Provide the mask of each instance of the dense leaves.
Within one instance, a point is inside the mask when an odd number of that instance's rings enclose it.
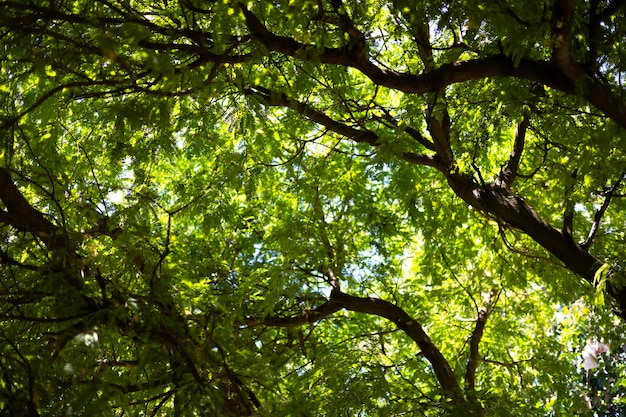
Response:
[[[5,415],[343,416],[442,415],[616,415],[624,410],[624,319],[626,315],[624,203],[626,106],[623,87],[626,32],[625,1],[559,0],[532,3],[456,1],[444,2],[322,0],[310,1],[16,1],[0,1],[0,404]],[[604,341],[610,349],[592,371],[582,369],[582,352],[588,341]]]

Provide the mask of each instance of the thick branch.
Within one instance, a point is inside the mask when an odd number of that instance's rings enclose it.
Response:
[[[299,42],[292,38],[274,34],[241,2],[240,6],[252,35],[233,37],[233,46],[252,38],[261,43],[269,50],[299,59],[356,68],[376,84],[408,93],[420,94],[439,91],[452,84],[493,77],[514,77],[534,81],[569,94],[577,94],[581,91],[584,98],[623,127],[626,127],[626,107],[622,105],[618,95],[596,78],[587,78],[582,67],[570,57],[569,43],[573,9],[572,0],[559,0],[554,7],[553,20],[553,35],[556,44],[552,63],[522,59],[516,66],[510,58],[502,54],[470,60],[445,64],[421,74],[402,73],[378,67],[368,59],[362,33],[355,29],[347,17],[343,15],[344,30],[350,34],[352,42],[337,48],[327,48],[320,45]],[[190,39],[190,43],[157,44],[148,40],[144,40],[149,47],[187,49],[199,58],[190,65],[195,66],[202,62],[238,62],[250,59],[253,55],[232,56],[228,54],[218,55],[210,51],[211,34],[193,30],[164,28],[146,19],[130,19],[126,16],[106,18],[100,18],[97,22],[80,15],[64,13],[59,10],[14,2],[3,3],[13,9],[45,16],[46,21],[53,18],[62,22],[81,24],[92,27],[97,24],[114,25],[129,22],[146,27],[152,32],[165,35],[172,34]],[[597,18],[604,19],[623,5],[623,0],[615,0]],[[574,84],[582,81],[585,88],[576,91]]]
[[[586,248],[573,241],[571,235],[562,230],[557,230],[546,222],[520,197],[511,195],[507,189],[495,184],[477,184],[471,176],[447,170],[449,164],[438,157],[404,152],[401,157],[408,162],[435,167],[445,174],[449,184],[456,194],[473,207],[490,214],[511,226],[522,231],[563,262],[566,267],[592,284],[594,283],[595,273],[602,263],[588,252]],[[287,107],[296,111],[308,119],[321,125],[356,142],[378,146],[380,136],[369,130],[362,130],[340,123],[308,105],[289,98],[282,94],[259,87],[244,89],[245,94],[257,95],[266,105]],[[517,169],[523,148],[524,134],[530,122],[523,120],[519,126],[509,166],[513,173]],[[615,298],[619,305],[617,314],[626,316],[626,288],[622,289],[608,285],[609,294]],[[439,134],[445,134],[442,123],[438,123]]]
[[[0,265],[10,265],[20,267],[18,268],[34,271],[38,271],[40,268],[34,265],[25,264],[14,259],[8,255],[8,253],[0,249]],[[3,219],[7,213],[0,211],[0,223],[4,222]]]
[[[268,326],[292,328],[303,324],[316,322],[322,320],[336,312],[345,309],[351,311],[379,316],[391,321],[418,345],[426,359],[431,363],[438,381],[443,389],[450,392],[453,397],[457,397],[459,393],[459,384],[448,362],[417,321],[412,318],[401,308],[389,302],[375,298],[365,298],[348,295],[335,288],[331,294],[330,300],[311,310],[304,312],[294,317],[278,317],[261,320],[252,318],[245,319],[244,323],[249,326],[264,325]]]
[[[69,284],[78,289],[83,287],[82,279],[77,274],[73,274],[69,265],[79,257],[71,246],[70,242],[66,234],[51,222],[40,212],[30,205],[14,183],[7,169],[0,167],[0,199],[6,208],[6,211],[0,211],[0,222],[5,223],[21,231],[31,233],[43,242],[50,251],[58,257],[53,267],[54,270],[63,271],[63,275]]]
[[[266,46],[269,50],[282,53],[289,56],[296,56],[308,60],[317,59],[324,63],[330,63],[348,66],[354,66],[355,57],[350,55],[350,51],[348,47],[338,48],[326,48],[311,44],[306,44],[299,42],[292,38],[273,34],[243,3],[239,3],[240,7],[245,17],[248,27],[252,33],[253,37]]]
[[[411,127],[407,127],[406,129],[405,127],[405,132],[409,134],[412,137],[419,143],[424,146],[428,149],[433,151],[437,151],[433,143],[427,139],[417,130]]]
[[[38,211],[30,205],[19,190],[15,185],[7,169],[0,167],[0,199],[6,208],[7,212],[0,212],[0,221],[9,224],[19,230],[26,232],[30,232],[40,239],[51,249],[57,249],[68,243],[58,235],[57,227],[54,225]]]
[[[607,86],[595,79],[587,79],[581,66],[570,57],[569,48],[569,32],[571,24],[571,0],[559,0],[553,20],[553,31],[556,44],[552,63],[522,59],[516,66],[510,58],[504,55],[497,55],[465,61],[446,64],[423,74],[400,73],[395,71],[379,68],[349,45],[339,48],[327,48],[312,44],[301,43],[289,37],[279,36],[267,29],[258,18],[242,4],[240,4],[250,30],[254,38],[270,50],[301,59],[356,68],[378,85],[409,93],[419,94],[437,92],[452,84],[493,77],[515,77],[533,81],[570,94],[577,94],[580,90],[585,99],[621,126],[626,128],[626,108],[616,94]],[[575,83],[585,80],[584,89],[575,90]]]
[[[428,25],[425,21],[426,17],[423,9],[419,11],[419,3],[416,3],[416,7],[412,10],[407,7],[398,7],[411,30],[415,41],[418,47],[419,55],[423,63],[426,73],[435,69],[432,47],[430,41]]]
[[[306,104],[290,98],[283,93],[271,91],[259,86],[255,86],[251,88],[244,89],[244,93],[250,95],[254,95],[262,100],[264,104],[271,106],[287,107],[294,110],[308,119],[325,127],[334,132],[342,135],[359,143],[366,143],[373,146],[377,146],[379,137],[373,132],[365,129],[360,130],[336,121],[322,112],[317,110]]]
[[[342,0],[331,0],[332,5],[339,18],[339,23],[341,30],[350,37],[351,41],[349,46],[353,54],[361,58],[365,58],[366,48],[366,38],[364,33],[357,28],[355,26],[353,22],[347,14]]]
[[[570,235],[562,230],[558,230],[551,226],[536,213],[521,197],[510,195],[505,189],[489,184],[483,185],[479,184],[469,175],[453,173],[447,173],[448,182],[456,194],[473,207],[479,210],[484,211],[511,226],[522,231],[554,256],[563,262],[565,267],[582,277],[591,284],[595,284],[595,274],[603,263],[587,251],[585,247],[573,241]],[[609,281],[607,285],[607,292],[616,302],[615,312],[622,318],[626,318],[626,287],[614,284]]]
[[[597,9],[599,4],[599,0],[592,0],[590,3],[588,15],[589,15],[588,28],[589,35],[588,36],[588,45],[589,43],[586,66],[592,71],[595,71],[598,54],[598,48],[600,40],[601,21],[598,16]]]
[[[469,175],[451,173],[447,175],[448,182],[457,195],[473,207],[489,213],[513,227],[521,230],[562,261],[571,270],[591,282],[599,261],[577,244],[567,235],[560,230],[555,229],[546,222],[520,197],[509,194],[505,189],[489,184],[483,185],[478,183]]]
[[[447,108],[447,104],[443,103],[437,103],[437,98],[435,98],[435,102],[430,105],[428,120],[428,128],[431,134],[436,151],[443,164],[447,167],[453,163],[454,159],[453,153],[450,144],[450,130],[451,122]]]
[[[587,248],[574,242],[570,234],[563,230],[557,230],[546,222],[520,197],[510,195],[507,189],[495,184],[477,184],[471,176],[447,170],[450,165],[438,155],[432,156],[404,152],[401,158],[410,163],[432,166],[443,172],[455,193],[474,208],[488,213],[517,229],[522,231],[563,262],[566,267],[592,284],[594,283],[595,273],[603,263],[588,252]],[[378,146],[379,136],[372,131],[358,129],[338,122],[308,105],[291,99],[280,93],[276,93],[260,87],[243,91],[257,96],[267,105],[288,107],[317,123],[356,142]],[[517,170],[523,147],[524,134],[530,122],[523,120],[519,127],[509,165],[512,172]],[[609,283],[608,292],[618,303],[617,314],[626,318],[626,288],[620,288]],[[440,134],[445,134],[440,122]]]
[[[251,12],[244,5],[240,4],[248,26],[254,38],[270,50],[301,59],[336,65],[354,67],[370,78],[374,83],[408,93],[420,94],[439,91],[449,85],[462,82],[496,76],[516,76],[537,81],[560,90],[573,91],[573,87],[551,64],[526,60],[522,60],[517,68],[509,58],[503,55],[499,55],[467,61],[445,64],[436,69],[420,75],[401,73],[380,68],[369,61],[367,57],[356,54],[347,46],[336,48],[327,48],[312,44],[301,43],[292,38],[274,34]]]
[[[417,344],[426,358],[430,363],[442,388],[451,393],[453,397],[457,396],[459,392],[459,385],[455,375],[446,359],[425,332],[419,323],[408,315],[404,310],[392,303],[376,298],[365,298],[353,296],[337,291],[331,295],[331,300],[337,303],[347,310],[374,315],[385,318],[391,321]]]
[[[556,0],[553,9],[553,14],[551,23],[552,27],[554,47],[552,59],[555,63],[572,82],[575,82],[585,75],[583,68],[575,62],[571,55],[570,44],[571,40],[570,36],[575,12],[574,0]]]
[[[597,69],[597,65],[598,51],[601,40],[601,31],[603,27],[602,23],[616,14],[618,10],[626,4],[626,0],[615,0],[606,6],[606,8],[600,12],[598,10],[600,0],[591,0],[588,13],[589,18],[587,26],[589,34],[588,37],[588,45],[589,43],[586,66],[591,73]]]
[[[575,11],[575,0],[557,0],[553,7],[552,27],[554,47],[552,56],[552,60],[556,66],[567,78],[572,84],[578,87],[577,91],[582,92],[582,96],[594,106],[621,126],[626,128],[626,107],[616,94],[605,84],[586,72],[582,65],[575,61],[571,54],[571,34]],[[609,8],[620,7],[614,3]]]

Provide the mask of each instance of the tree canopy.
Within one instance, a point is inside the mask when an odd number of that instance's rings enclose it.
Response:
[[[254,1],[208,0],[0,0],[0,405],[3,415],[62,416],[256,416],[617,415],[623,411],[626,299],[626,185],[626,0],[471,1],[297,0]]]

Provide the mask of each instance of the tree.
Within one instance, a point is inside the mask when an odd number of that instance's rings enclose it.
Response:
[[[1,231],[0,402],[8,415],[296,415],[609,415],[618,405],[591,410],[585,402],[581,352],[587,338],[602,337],[619,349],[626,312],[624,253],[625,104],[624,73],[626,23],[623,0],[558,0],[532,3],[459,1],[439,2],[324,0],[234,2],[187,0],[16,1],[0,1],[2,166],[0,170]],[[625,381],[616,376],[609,383],[617,393]]]

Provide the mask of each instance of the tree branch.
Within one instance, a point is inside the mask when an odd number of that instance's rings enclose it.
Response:
[[[471,175],[449,172],[447,176],[448,183],[457,195],[474,208],[488,213],[509,225],[523,232],[562,262],[565,267],[583,278],[591,285],[595,285],[595,274],[603,263],[597,258],[589,253],[587,249],[573,240],[570,235],[551,226],[530,206],[520,197],[511,195],[505,190],[492,184],[477,184]],[[615,313],[626,320],[626,288],[617,281],[613,282],[609,280],[607,284],[607,292],[616,303],[614,307]]]
[[[588,74],[582,66],[574,60],[571,54],[571,32],[574,20],[575,10],[575,0],[556,0],[553,9],[553,16],[551,22],[554,46],[552,60],[557,67],[577,89],[573,93],[579,93],[594,106],[621,126],[626,128],[626,107],[610,87],[606,85],[591,74]],[[620,4],[613,3],[608,8],[619,8]]]
[[[626,128],[626,107],[622,106],[619,94],[595,78],[587,78],[582,67],[571,58],[569,45],[573,5],[572,0],[560,0],[555,3],[552,22],[555,45],[552,63],[522,59],[516,66],[509,57],[501,54],[459,62],[447,63],[421,74],[402,73],[378,67],[366,58],[365,46],[355,47],[354,41],[338,48],[328,48],[318,45],[299,42],[292,38],[273,34],[243,3],[239,4],[251,34],[247,36],[233,36],[233,46],[252,39],[261,43],[270,51],[278,52],[298,59],[352,67],[360,71],[376,84],[408,93],[420,94],[440,91],[447,86],[473,80],[495,77],[514,77],[534,81],[569,94],[580,94],[594,106],[622,126]],[[209,50],[210,33],[184,28],[176,30],[162,27],[155,23],[144,19],[130,19],[126,16],[101,18],[96,22],[79,15],[64,13],[53,8],[47,8],[8,1],[8,6],[23,13],[32,13],[65,22],[95,27],[102,24],[112,26],[122,23],[132,23],[143,26],[153,32],[168,36],[172,34],[190,39],[192,47],[177,43],[158,45],[146,40],[148,46],[187,48],[199,58],[190,65],[195,66],[202,62],[239,62],[251,59],[254,55],[231,56],[227,54],[218,55]],[[344,16],[343,25],[353,39],[365,43],[361,38],[363,34],[354,27],[348,17]],[[622,6],[623,0],[615,0],[597,16],[603,20]],[[575,82],[586,81],[583,89],[575,90]],[[347,26],[345,18],[352,26]]]
[[[18,268],[34,271],[38,271],[40,268],[34,265],[25,264],[14,259],[8,255],[9,254],[0,248],[0,265],[10,265],[20,267]],[[0,222],[4,222],[3,219],[7,214],[6,212],[0,211]]]
[[[518,125],[515,132],[515,137],[512,151],[511,152],[506,167],[500,173],[496,181],[496,185],[509,190],[516,179],[522,154],[524,149],[526,132],[530,122],[530,116],[528,112],[525,112],[522,120]]]
[[[615,183],[605,194],[605,198],[603,203],[599,210],[595,213],[593,222],[587,237],[581,245],[583,248],[588,249],[592,244],[599,229],[600,223],[605,213],[609,206],[614,193],[619,187],[626,174],[626,172],[622,172],[618,179]]]
[[[552,28],[554,45],[552,59],[558,68],[567,76],[570,81],[575,82],[585,75],[583,68],[572,58],[570,46],[571,38],[571,32],[575,11],[575,5],[573,0],[556,0],[554,4],[551,23]]]
[[[474,330],[470,338],[470,349],[469,356],[466,368],[465,381],[466,388],[471,391],[475,390],[476,378],[476,370],[480,361],[479,350],[479,345],[484,333],[484,330],[489,313],[487,309],[483,307],[479,310]]]
[[[495,290],[486,295],[484,306],[478,309],[477,317],[474,329],[470,338],[470,349],[468,361],[466,369],[465,380],[465,384],[467,389],[472,392],[474,391],[476,383],[476,369],[480,362],[479,346],[483,336],[487,320],[499,298],[501,292]]]
[[[357,29],[345,10],[345,6],[342,0],[331,0],[332,5],[339,18],[339,26],[343,32],[349,36],[351,40],[349,47],[352,53],[360,59],[365,59],[366,53],[366,38],[364,33]]]
[[[258,319],[251,317],[245,318],[241,324],[249,326],[257,326],[261,325],[265,326],[291,328],[297,327],[304,324],[317,322],[322,320],[342,309],[343,307],[335,302],[330,300],[311,310],[303,310],[297,316],[287,317],[272,317],[264,319]]]
[[[452,165],[454,161],[453,153],[450,144],[450,130],[451,122],[446,102],[443,97],[439,97],[437,93],[429,106],[427,119],[428,125],[428,129],[432,137],[435,149],[444,166],[448,167]],[[436,92],[440,93],[441,91]]]
[[[442,388],[449,393],[452,398],[460,398],[460,386],[453,371],[448,362],[417,321],[412,318],[401,308],[387,301],[375,298],[367,298],[352,296],[340,291],[337,286],[332,290],[330,299],[313,310],[305,311],[294,317],[277,317],[266,319],[260,319],[248,318],[244,319],[244,323],[249,326],[263,325],[267,326],[293,328],[303,324],[316,322],[324,319],[334,313],[343,309],[356,312],[379,316],[392,322],[418,345],[422,352],[433,368],[437,379]]]
[[[69,284],[78,289],[82,289],[84,284],[78,274],[73,272],[69,267],[78,257],[65,233],[47,219],[42,213],[37,210],[26,200],[13,181],[8,170],[0,167],[0,200],[6,206],[6,211],[0,211],[0,221],[9,225],[21,231],[30,233],[42,241],[49,250],[59,256],[52,268],[64,272],[63,276]]]
[[[402,7],[398,7],[409,28],[410,28],[415,41],[418,47],[418,51],[426,72],[431,71],[435,69],[433,53],[432,54],[433,49],[430,40],[428,26],[424,21],[425,17],[423,10],[418,10],[417,5],[413,11],[403,4]]]
[[[601,21],[598,15],[598,10],[599,0],[591,0],[588,13],[589,19],[587,25],[588,33],[588,52],[587,56],[586,67],[592,71],[595,71],[598,54],[598,48],[600,39]]]
[[[574,202],[571,198],[571,195],[574,189],[575,185],[578,168],[575,168],[570,174],[571,181],[568,179],[565,185],[565,206],[563,220],[563,232],[571,238],[573,235],[574,204]]]
[[[416,129],[410,126],[405,126],[400,128],[398,120],[387,111],[381,108],[380,110],[383,112],[383,116],[377,116],[376,118],[381,120],[396,128],[405,132],[421,145],[427,149],[432,151],[436,151],[436,148],[433,142],[427,139]]]
[[[438,381],[441,386],[445,391],[449,392],[452,398],[459,397],[459,383],[447,360],[425,332],[419,323],[408,315],[403,309],[387,301],[375,298],[365,298],[353,296],[335,290],[331,295],[331,300],[347,310],[374,315],[385,318],[392,322],[417,344],[426,358],[430,363],[433,368]]]
[[[621,105],[621,100],[610,88],[596,79],[587,78],[583,68],[571,58],[569,44],[573,6],[571,0],[559,0],[556,4],[552,23],[555,45],[552,63],[522,59],[516,66],[509,57],[502,54],[466,61],[449,63],[422,74],[401,73],[380,68],[367,59],[367,57],[357,53],[348,46],[337,48],[328,48],[312,44],[305,44],[288,37],[276,35],[266,28],[256,16],[240,3],[247,24],[254,38],[270,50],[300,59],[328,64],[352,67],[359,70],[376,84],[408,93],[420,94],[437,92],[450,85],[475,80],[494,77],[515,77],[536,82],[569,94],[580,94],[594,106],[621,126],[626,128],[626,107]],[[576,90],[575,83],[585,81],[585,88]]]
[[[274,34],[251,12],[241,3],[239,3],[253,37],[270,50],[301,59],[336,65],[349,66],[359,70],[376,84],[409,93],[419,94],[437,92],[449,85],[462,82],[497,76],[518,76],[525,79],[533,80],[563,91],[574,92],[574,86],[568,81],[563,79],[562,74],[550,63],[527,60],[522,60],[516,68],[511,59],[502,54],[471,60],[446,64],[423,74],[401,73],[380,68],[367,59],[351,52],[348,46],[337,48],[328,48],[313,44],[301,43],[292,38]]]
[[[592,283],[595,271],[601,263],[576,243],[567,235],[551,226],[537,214],[535,210],[525,202],[523,198],[509,194],[506,190],[493,184],[478,184],[471,175],[454,173],[450,173],[447,177],[450,185],[456,194],[473,207],[491,214],[511,226],[522,231],[563,262],[570,269]]]
[[[431,166],[443,172],[455,194],[473,207],[492,215],[513,227],[522,231],[563,262],[566,268],[579,275],[593,285],[596,270],[602,263],[582,246],[573,241],[570,235],[561,230],[557,230],[540,217],[535,210],[520,197],[512,195],[505,189],[496,184],[476,183],[472,176],[447,170],[449,163],[441,159],[439,149],[438,154],[434,156],[402,152],[401,158],[411,163]],[[308,105],[289,98],[281,93],[277,93],[256,85],[256,87],[243,89],[245,94],[256,95],[267,105],[288,107],[298,112],[310,120],[320,124],[332,131],[345,136],[356,142],[378,146],[380,136],[369,130],[361,130],[338,122]],[[608,292],[619,303],[617,314],[626,316],[626,288],[608,285]],[[516,140],[517,151],[513,151],[520,156],[523,137],[520,130]],[[443,123],[439,122],[440,134],[445,134]],[[528,125],[524,123],[521,130],[527,129]],[[512,167],[520,162],[511,162]]]
[[[379,135],[372,131],[367,129],[358,129],[339,122],[320,111],[306,104],[290,98],[282,93],[272,91],[260,86],[255,86],[242,89],[245,94],[254,96],[261,100],[264,105],[290,108],[300,114],[307,119],[323,126],[331,131],[346,137],[357,143],[365,143],[375,147],[380,146],[380,139]],[[416,164],[431,166],[435,167],[439,169],[441,164],[440,160],[437,156],[426,155],[405,151],[400,155],[403,160]]]
[[[68,244],[58,233],[58,229],[38,211],[30,205],[16,186],[11,177],[8,170],[4,168],[0,168],[0,199],[8,211],[0,213],[0,221],[7,223],[19,230],[31,233],[43,241],[45,245],[51,249],[57,249]]]
[[[420,132],[415,129],[411,127],[405,127],[405,132],[409,134],[412,137],[419,143],[424,146],[428,149],[433,151],[437,151],[433,143],[425,138],[424,137]]]

